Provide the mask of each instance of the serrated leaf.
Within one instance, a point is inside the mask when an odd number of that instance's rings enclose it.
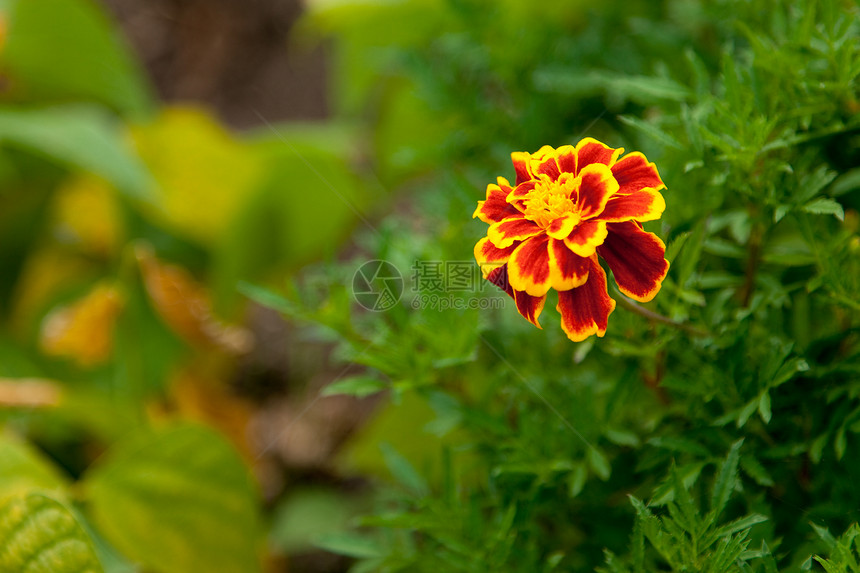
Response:
[[[720,470],[715,481],[712,491],[710,507],[715,516],[719,516],[731,496],[738,479],[738,468],[740,457],[740,448],[745,440],[741,439],[733,443],[725,460],[721,465]]]
[[[832,550],[835,546],[837,542],[836,538],[830,533],[829,529],[818,525],[813,522],[809,522],[811,526],[815,532],[828,548]]]
[[[818,556],[812,557],[823,567],[826,573],[846,573],[847,569],[843,567],[839,567],[835,564]]]
[[[743,530],[751,528],[752,526],[765,521],[768,521],[769,517],[759,514],[752,514],[733,521],[718,528],[716,531],[716,536],[727,536]]]
[[[664,257],[671,263],[675,261],[675,256],[676,258],[691,235],[691,232],[684,232],[677,235],[667,244]]]
[[[0,571],[9,572],[44,573],[99,573],[103,571],[91,542],[72,512],[60,502],[42,493],[23,492],[6,499],[0,506]]]
[[[775,483],[773,479],[767,471],[756,458],[750,455],[745,455],[741,457],[740,466],[747,475],[760,485],[766,487],[772,487]]]
[[[622,122],[640,131],[645,135],[664,144],[664,145],[678,149],[684,148],[679,141],[665,132],[652,123],[644,121],[636,117],[622,115],[617,118]]]
[[[784,218],[784,217],[791,209],[791,205],[780,204],[782,205],[778,205],[774,211],[773,219],[774,223],[777,223]]]
[[[116,123],[103,113],[94,108],[82,106],[67,106],[30,110],[20,110],[6,109],[0,110],[0,142],[18,147],[49,158],[59,163],[93,173],[106,179],[130,197],[151,202],[153,198],[152,191],[154,183],[141,161],[132,153]]]
[[[243,573],[261,570],[257,552],[259,529],[256,492],[247,469],[231,445],[215,432],[202,426],[186,424],[136,434],[119,442],[86,473],[83,484],[94,520],[103,534],[126,555],[150,568],[167,573],[192,573],[210,571]]]
[[[386,389],[389,386],[384,382],[376,378],[369,376],[354,376],[338,381],[328,385],[321,391],[321,396],[346,395],[358,397],[363,397],[374,394]]]
[[[842,205],[835,200],[830,198],[817,198],[802,206],[800,209],[808,213],[817,214],[824,214],[833,215],[841,221],[844,220],[844,211]]]

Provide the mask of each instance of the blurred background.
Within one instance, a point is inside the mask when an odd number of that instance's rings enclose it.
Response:
[[[509,152],[575,142],[585,135],[647,153],[665,176],[670,215],[652,228],[686,239],[709,210],[729,213],[712,230],[745,245],[750,227],[740,199],[720,194],[725,182],[679,148],[714,158],[699,136],[683,146],[666,132],[683,133],[679,109],[705,124],[716,105],[695,106],[710,94],[726,53],[749,42],[737,22],[791,36],[773,3],[680,0],[607,2],[563,1],[534,5],[518,0],[1,0],[0,15],[0,416],[6,435],[0,457],[20,465],[0,476],[4,488],[26,474],[44,486],[68,488],[107,571],[247,571],[335,573],[376,555],[376,547],[346,533],[360,516],[390,501],[379,484],[395,480],[420,493],[439,480],[451,450],[478,458],[492,448],[494,427],[521,428],[525,440],[544,445],[541,428],[507,411],[526,399],[547,418],[547,410],[487,376],[500,360],[478,342],[490,319],[503,335],[491,339],[498,348],[539,339],[540,348],[522,352],[537,366],[560,356],[581,364],[594,342],[571,348],[556,327],[535,333],[509,309],[490,318],[475,312],[376,313],[357,307],[350,290],[355,270],[368,259],[393,260],[409,288],[416,261],[472,261],[472,247],[485,228],[469,219],[487,184],[500,175],[513,178]],[[856,72],[816,92],[818,65],[808,75],[809,127],[823,116],[843,122],[820,142],[822,156],[838,172],[858,165]],[[603,374],[618,356],[650,372],[641,391],[660,404],[662,345],[648,338],[648,327],[616,312],[617,337],[608,336],[602,361],[585,362]],[[584,547],[560,570],[587,570],[627,533],[591,525],[559,533],[565,547]],[[705,303],[689,282],[698,258],[670,274],[665,313],[682,321]],[[784,326],[803,348],[832,326],[799,298],[807,313]],[[734,257],[713,285],[735,288],[743,271],[741,246],[712,241],[707,254]],[[574,476],[560,490],[581,491],[587,475],[609,478],[607,460],[591,453],[587,464],[560,470]],[[843,185],[847,232],[856,232],[857,177]],[[473,442],[458,434],[464,415],[450,395],[471,407]],[[658,425],[632,397],[635,432]],[[188,507],[163,493],[196,489],[205,492]],[[483,465],[467,461],[464,484],[484,483]],[[190,548],[200,539],[208,558],[169,540],[180,532]],[[632,432],[613,434],[620,448],[640,443]],[[131,484],[141,493],[134,503],[116,493]],[[784,259],[810,254],[786,242]],[[159,484],[150,498],[136,478]],[[568,446],[553,441],[546,460]],[[170,473],[186,462],[197,474]],[[851,3],[825,2],[837,14]]]

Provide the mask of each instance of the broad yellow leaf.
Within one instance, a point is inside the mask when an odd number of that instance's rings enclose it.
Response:
[[[165,108],[154,123],[132,127],[132,137],[139,153],[159,184],[160,204],[152,213],[153,217],[177,231],[208,245],[219,237],[258,181],[263,168],[256,153],[236,138],[213,118],[202,110],[190,108]]]
[[[55,309],[43,321],[40,340],[42,348],[47,354],[72,358],[82,366],[91,366],[104,362],[109,358],[113,345],[113,332],[116,319],[121,310],[123,303],[122,295],[113,285],[102,283],[93,288],[86,296],[71,304]]]

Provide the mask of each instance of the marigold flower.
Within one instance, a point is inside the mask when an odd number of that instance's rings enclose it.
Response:
[[[536,326],[550,289],[557,290],[562,329],[572,341],[581,341],[594,334],[601,337],[605,334],[609,315],[615,309],[615,301],[608,296],[606,275],[598,261],[598,255],[607,263],[621,292],[637,301],[646,302],[655,297],[670,265],[664,258],[665,245],[657,236],[642,229],[641,222],[659,219],[665,208],[665,201],[659,191],[665,187],[653,163],[649,163],[642,153],[632,152],[619,159],[624,149],[613,149],[592,138],[585,138],[575,146],[568,145],[555,149],[546,145],[535,153],[516,152],[511,155],[517,178],[514,187],[503,177],[487,187],[486,200],[478,202],[474,215],[490,225],[486,236],[476,244],[474,251],[484,277],[507,292],[515,301],[518,311]]]

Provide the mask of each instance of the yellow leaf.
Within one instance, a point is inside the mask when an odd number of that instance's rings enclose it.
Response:
[[[249,351],[254,341],[250,332],[240,327],[225,324],[214,316],[210,299],[204,287],[193,279],[188,272],[180,267],[163,263],[156,258],[149,247],[140,245],[135,250],[142,274],[146,290],[156,310],[163,320],[178,334],[190,342],[195,344],[212,345],[233,354],[241,354]]]
[[[218,238],[257,182],[262,172],[262,166],[257,154],[202,110],[193,108],[169,107],[163,110],[158,118],[151,124],[134,126],[131,131],[133,140],[140,155],[158,182],[161,196],[160,209],[152,213],[158,221],[190,237],[208,244]]]
[[[96,285],[86,296],[71,304],[60,307],[51,312],[42,323],[40,346],[47,354],[72,358],[83,367],[92,366],[106,361],[110,356],[113,345],[113,332],[116,320],[123,306],[123,298],[114,286],[104,283]]]
[[[12,322],[15,328],[23,333],[29,333],[33,322],[45,309],[51,298],[56,296],[58,292],[72,284],[93,280],[99,271],[92,261],[69,252],[54,244],[36,251],[29,256],[25,264],[15,289]]]
[[[123,232],[119,209],[113,190],[107,182],[92,175],[82,175],[71,179],[57,191],[54,201],[55,234],[61,242],[73,244],[86,253],[102,257],[108,257],[117,251],[121,243]]]

